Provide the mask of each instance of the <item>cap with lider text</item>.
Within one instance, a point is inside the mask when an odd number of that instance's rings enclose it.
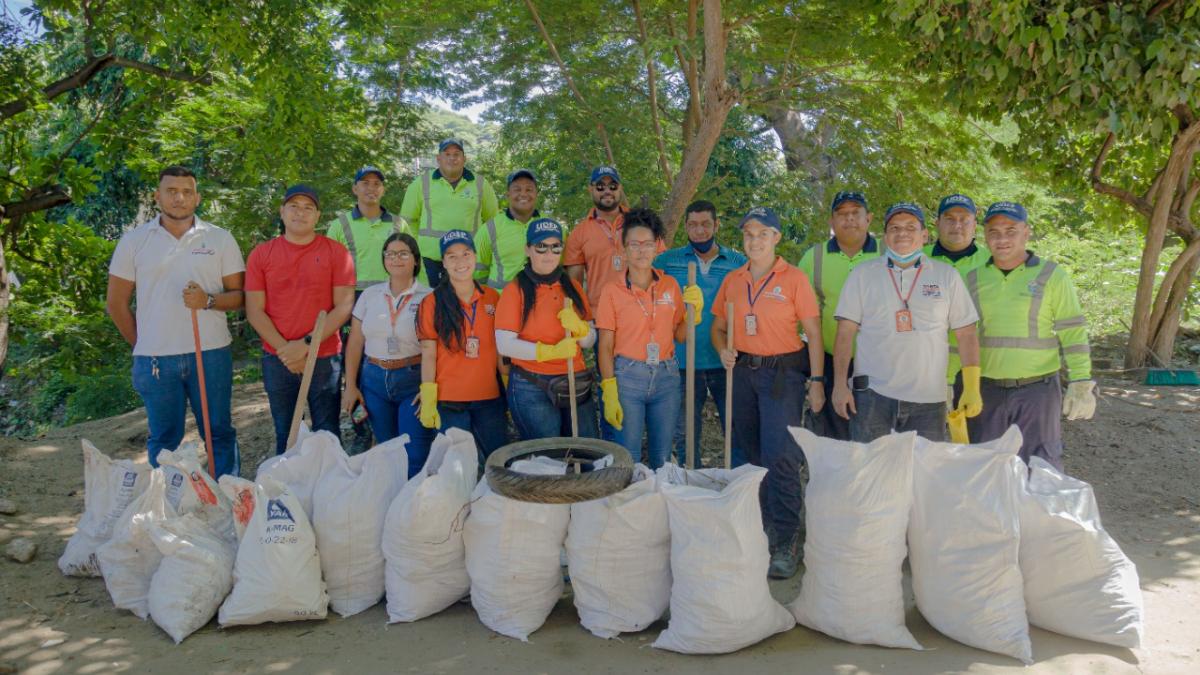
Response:
[[[299,196],[304,196],[311,199],[318,209],[320,208],[320,203],[317,191],[311,186],[304,184],[296,184],[287,188],[284,197],[282,205],[286,205],[292,199]]]
[[[763,206],[751,208],[740,221],[739,228],[744,228],[747,223],[752,220],[758,221],[763,225],[781,232],[782,228],[779,218],[772,208]]]
[[[372,166],[364,166],[355,173],[354,182],[359,182],[365,177],[372,174],[376,175],[381,182],[385,180],[384,174],[382,172],[379,168]]]
[[[440,244],[440,253],[444,256],[447,249],[456,244],[464,244],[470,248],[473,253],[475,249],[473,240],[470,234],[463,230],[451,230],[441,237]]]
[[[835,212],[839,206],[846,202],[854,202],[859,204],[865,209],[869,209],[867,199],[863,193],[855,191],[840,191],[835,194],[831,204],[831,212]]]
[[[923,228],[925,225],[925,219],[923,210],[918,204],[911,202],[899,202],[889,207],[885,213],[884,220],[884,225],[885,229],[893,216],[902,213],[906,213],[912,215],[917,218]]]
[[[526,241],[527,245],[534,245],[547,239],[556,238],[563,241],[562,227],[558,222],[550,218],[537,218],[530,222],[527,228]]]
[[[459,150],[465,152],[465,145],[461,138],[447,138],[439,142],[438,149],[439,153],[444,152],[446,148],[452,145],[457,146]]]
[[[610,166],[598,166],[591,172],[589,184],[598,184],[602,178],[607,177],[611,179],[614,183],[621,184],[621,180],[619,174],[615,168]]]
[[[939,217],[948,211],[953,208],[962,208],[968,211],[973,215],[977,214],[977,209],[976,205],[970,197],[959,193],[956,193],[945,197],[940,201],[937,212]]]
[[[517,179],[523,177],[528,178],[536,184],[538,183],[536,176],[531,169],[519,168],[508,174],[506,181],[506,185],[509,186]]]
[[[1020,222],[1028,222],[1027,210],[1019,203],[1008,201],[1001,201],[991,204],[988,208],[984,220],[985,223],[995,216],[999,215],[1003,215]]]

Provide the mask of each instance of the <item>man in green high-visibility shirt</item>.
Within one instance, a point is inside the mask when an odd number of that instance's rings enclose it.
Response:
[[[840,191],[832,199],[829,223],[832,235],[828,241],[814,245],[805,253],[797,266],[807,275],[816,295],[821,315],[822,336],[825,353],[825,378],[826,399],[831,401],[834,382],[833,350],[836,341],[837,321],[834,315],[839,301],[841,290],[851,270],[863,262],[880,256],[879,243],[867,232],[872,218],[865,196],[861,192]],[[814,416],[814,431],[820,435],[839,440],[850,440],[849,422],[832,411],[832,406],[827,405]],[[853,372],[852,361],[849,372]]]
[[[380,203],[386,191],[384,175],[381,170],[373,166],[364,166],[356,172],[352,189],[357,202],[353,208],[339,213],[327,226],[326,236],[346,246],[354,260],[357,275],[356,294],[374,284],[388,280],[388,275],[383,266],[381,256],[385,240],[393,233],[407,231],[407,225],[402,218],[389,212]]]
[[[476,279],[499,291],[523,269],[526,263],[526,234],[530,220],[540,216],[536,207],[538,196],[536,177],[530,169],[517,169],[507,176],[507,198],[508,206],[486,222],[474,235],[475,248],[477,252]]]
[[[928,257],[951,264],[964,279],[969,271],[987,262],[991,255],[988,247],[976,243],[977,207],[969,196],[957,193],[945,197],[939,202],[937,224],[937,240],[931,245],[926,246],[924,252]],[[952,330],[949,337],[950,349],[947,376],[948,386],[953,386],[961,369],[961,360],[958,353],[957,340]],[[948,401],[956,400],[952,394],[948,394]]]
[[[440,246],[441,237],[452,230],[464,230],[473,236],[482,223],[494,217],[498,210],[497,198],[493,189],[484,179],[467,168],[463,140],[450,137],[440,142],[436,161],[439,168],[424,172],[407,187],[400,214],[409,222],[410,233],[416,237],[422,256],[429,285],[436,288],[443,275]]]

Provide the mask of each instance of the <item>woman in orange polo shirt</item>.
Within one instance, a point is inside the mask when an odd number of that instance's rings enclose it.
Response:
[[[508,405],[521,440],[571,435],[567,358],[573,358],[577,384],[577,415],[579,436],[597,437],[596,406],[592,391],[590,372],[586,369],[580,347],[587,348],[595,343],[596,333],[590,322],[590,308],[580,284],[567,276],[560,263],[563,249],[563,232],[560,224],[549,218],[537,218],[527,226],[526,266],[505,288],[499,303],[496,320],[496,340],[499,353],[513,360],[507,384]],[[572,307],[566,309],[564,299],[570,299]]]
[[[804,455],[786,427],[801,426],[806,384],[808,400],[814,415],[824,406],[823,372],[824,352],[817,301],[806,274],[774,253],[781,236],[781,225],[772,208],[758,207],[749,211],[740,224],[748,264],[728,274],[714,299],[712,337],[725,367],[733,370],[732,443],[743,450],[751,463],[768,468],[763,495],[763,519],[772,553],[768,574],[773,578],[789,578],[796,573],[799,561],[802,498],[799,474]],[[802,345],[797,326],[802,326],[808,339],[808,355],[812,376],[807,382],[801,370]],[[734,350],[725,349],[728,325],[732,325]],[[726,317],[726,302],[734,303],[734,317]]]
[[[440,282],[420,304],[418,333],[421,340],[420,422],[426,427],[442,430],[455,426],[472,433],[483,458],[506,443],[505,403],[500,391],[499,362],[495,341],[494,323],[499,294],[490,287],[482,286],[473,279],[476,257],[473,240],[470,234],[462,230],[452,230],[443,236],[440,243],[444,273]]]
[[[601,293],[596,322],[599,333],[598,362],[601,374],[605,417],[617,432],[617,441],[629,451],[634,459],[656,469],[668,460],[681,405],[679,371],[674,352],[675,341],[684,341],[686,330],[685,303],[695,305],[695,322],[700,323],[704,297],[698,286],[690,286],[683,292],[673,277],[651,268],[666,230],[657,214],[648,209],[633,209],[626,214],[621,236],[628,263],[623,279],[607,285]],[[643,431],[648,431],[648,457],[642,459]]]

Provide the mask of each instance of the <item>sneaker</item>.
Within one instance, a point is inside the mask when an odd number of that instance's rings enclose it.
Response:
[[[772,553],[767,577],[774,579],[788,579],[794,576],[797,572],[800,560],[800,540],[799,533],[795,533],[786,541],[782,542]]]

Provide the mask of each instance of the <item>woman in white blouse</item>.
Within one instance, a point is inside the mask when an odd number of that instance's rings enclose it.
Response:
[[[408,233],[395,233],[386,240],[382,251],[383,263],[390,280],[369,287],[359,296],[352,313],[351,329],[345,353],[345,387],[342,398],[342,408],[351,413],[357,405],[364,405],[377,443],[381,443],[407,433],[411,439],[407,447],[410,478],[423,467],[436,431],[422,426],[418,418],[419,406],[414,403],[421,381],[421,348],[416,332],[417,309],[423,298],[432,291],[415,279],[422,262],[417,242]]]

